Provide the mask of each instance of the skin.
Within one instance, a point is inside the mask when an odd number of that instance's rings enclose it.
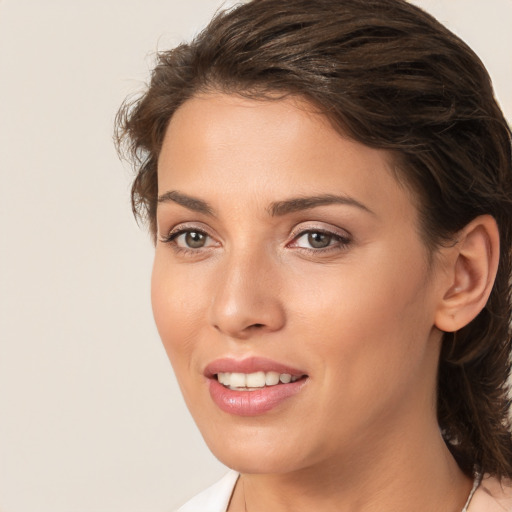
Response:
[[[272,511],[461,511],[472,484],[460,471],[441,438],[436,419],[435,395],[437,367],[442,334],[438,327],[441,310],[465,277],[459,249],[440,250],[430,257],[418,229],[418,213],[411,193],[394,179],[392,155],[340,136],[322,116],[313,113],[306,103],[294,98],[260,101],[213,93],[189,99],[173,116],[166,133],[158,165],[159,202],[157,212],[158,235],[152,281],[152,302],[156,323],[187,404],[210,449],[224,463],[241,473],[228,510]],[[242,417],[222,412],[212,401],[203,372],[206,365],[219,357],[244,358],[251,356],[266,357],[302,370],[309,376],[301,392],[260,416]],[[295,198],[328,194],[351,199],[347,202],[271,214],[272,205]],[[311,247],[308,233],[332,233],[325,248]],[[186,230],[204,232],[203,246],[187,247]],[[202,202],[182,201],[183,194]]]

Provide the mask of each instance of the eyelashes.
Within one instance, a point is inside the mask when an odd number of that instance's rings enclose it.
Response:
[[[207,249],[214,247],[220,247],[220,243],[215,241],[213,237],[211,236],[203,229],[191,227],[184,227],[178,226],[172,230],[168,235],[160,239],[161,242],[171,246],[176,253],[184,253],[197,254]]]
[[[310,254],[315,254],[319,255],[334,251],[342,251],[346,250],[352,241],[351,237],[345,232],[342,234],[333,229],[333,230],[311,226],[312,227],[300,227],[292,232],[290,241],[286,243],[286,248],[290,248]],[[191,254],[198,255],[223,245],[204,229],[199,227],[179,225],[170,231],[167,236],[160,238],[160,242],[171,246],[174,251],[179,254]]]
[[[345,248],[350,244],[350,240],[347,236],[343,236],[326,230],[313,229],[304,230],[294,237],[293,241],[287,246],[310,250],[317,252],[331,248]]]
[[[186,247],[192,249],[200,249],[204,247],[210,246],[211,237],[206,232],[196,229],[183,229],[176,232],[172,233],[163,241],[167,243],[173,243],[179,247]]]

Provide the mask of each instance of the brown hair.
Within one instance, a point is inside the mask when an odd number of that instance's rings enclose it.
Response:
[[[444,438],[461,468],[468,474],[479,471],[512,478],[512,444],[507,383],[511,362],[512,184],[510,130],[494,98],[490,79],[482,63],[469,47],[428,14],[402,0],[255,0],[217,14],[205,30],[189,43],[159,54],[148,90],[136,101],[124,103],[117,116],[117,146],[132,158],[137,173],[132,190],[133,213],[148,220],[151,233],[156,237],[157,161],[168,122],[178,107],[198,92],[215,90],[263,98],[290,94],[302,96],[318,107],[340,131],[371,147],[394,151],[399,175],[417,195],[425,242],[433,250],[481,213],[494,216],[500,230],[501,252],[497,278],[487,305],[474,321],[458,332],[445,334],[439,367],[438,386],[438,419]]]

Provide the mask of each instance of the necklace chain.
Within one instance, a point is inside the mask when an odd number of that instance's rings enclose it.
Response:
[[[474,479],[473,486],[466,502],[461,512],[467,512],[469,506],[474,494],[479,486],[481,482],[481,475],[477,474]]]

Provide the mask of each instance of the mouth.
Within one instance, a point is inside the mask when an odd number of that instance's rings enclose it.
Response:
[[[213,376],[220,384],[229,389],[235,391],[248,391],[248,392],[260,390],[263,388],[293,383],[308,377],[304,374],[300,375],[293,375],[289,373],[280,373],[276,371],[257,371],[250,373],[228,372],[219,372]]]
[[[306,372],[263,358],[251,358],[240,360],[227,358],[214,361],[205,368],[204,374],[209,384],[210,395],[214,403],[223,411],[233,415],[242,416],[254,416],[263,414],[280,405],[286,403],[301,391],[305,386],[309,377]]]

